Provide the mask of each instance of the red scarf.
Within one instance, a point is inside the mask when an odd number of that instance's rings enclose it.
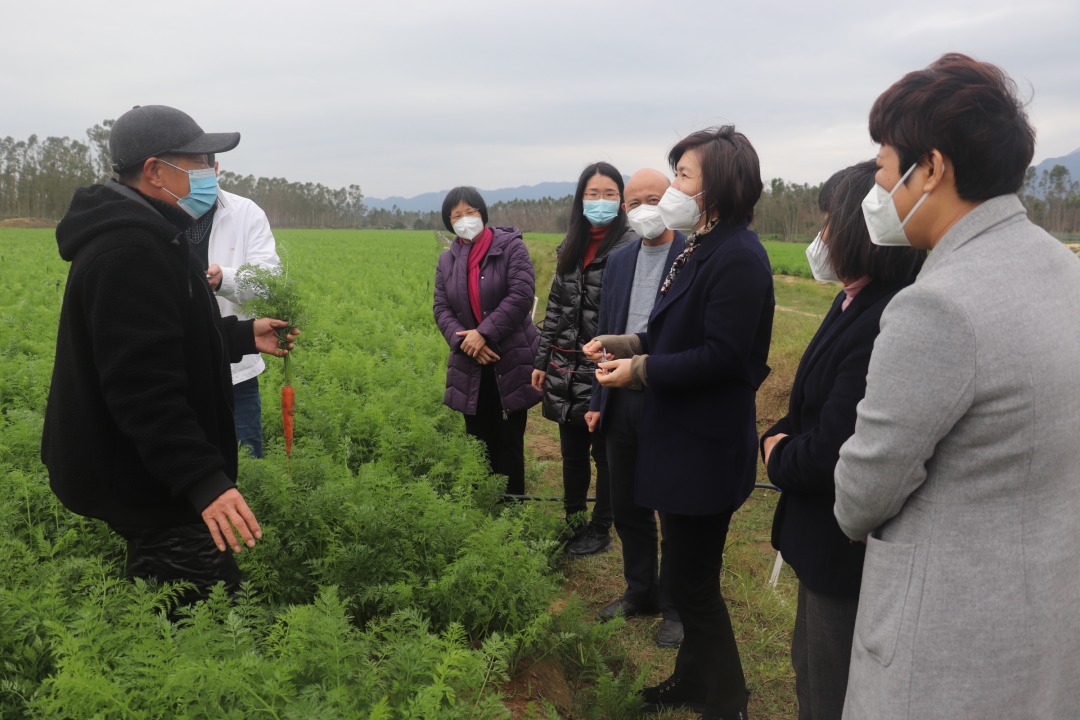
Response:
[[[603,239],[607,235],[608,226],[598,228],[594,227],[590,228],[591,240],[587,248],[583,258],[583,267],[587,267],[595,258],[596,254]]]
[[[483,232],[472,242],[469,251],[467,268],[468,276],[468,292],[470,304],[474,315],[478,323],[482,321],[479,287],[480,266],[490,247],[493,237],[493,233],[489,228],[485,228]],[[459,242],[464,245],[468,244],[459,238]]]

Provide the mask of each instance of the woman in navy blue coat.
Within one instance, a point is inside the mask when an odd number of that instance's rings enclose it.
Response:
[[[746,229],[762,189],[757,154],[744,135],[727,126],[691,134],[672,149],[668,159],[677,176],[658,208],[668,228],[691,232],[664,285],[645,334],[599,337],[585,349],[598,359],[601,346],[615,359],[601,365],[611,373],[596,377],[602,385],[617,387],[638,383],[645,387],[638,453],[636,503],[665,513],[665,564],[671,567],[671,596],[684,624],[685,636],[671,678],[642,692],[649,711],[686,707],[702,712],[706,718],[745,718],[748,694],[735,637],[719,585],[722,560],[729,520],[753,489],[757,458],[755,394],[769,372],[767,362],[774,308],[772,273],[766,253],[754,232]]]
[[[763,435],[762,446],[770,481],[782,490],[774,516],[772,542],[799,577],[798,607],[791,653],[801,720],[841,719],[845,695],[865,546],[848,540],[834,517],[834,471],[841,447],[855,432],[857,403],[865,396],[867,372],[882,313],[894,295],[912,283],[927,254],[909,247],[881,247],[871,244],[860,203],[875,183],[876,163],[870,160],[838,172],[824,185],[819,202],[827,218],[821,234],[807,252],[816,278],[844,285],[802,358],[792,387],[788,414]]]

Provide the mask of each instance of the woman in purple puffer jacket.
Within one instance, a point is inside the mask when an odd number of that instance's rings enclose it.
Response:
[[[437,264],[434,298],[434,318],[450,347],[444,403],[465,415],[466,432],[485,443],[493,473],[508,476],[507,493],[524,494],[524,435],[528,409],[539,402],[543,395],[530,385],[534,359],[538,346],[538,334],[530,316],[534,300],[535,280],[533,266],[519,229],[512,227],[487,228],[488,215],[485,201],[474,187],[456,187],[447,194],[441,211],[445,227],[457,235],[450,248],[441,255]]]

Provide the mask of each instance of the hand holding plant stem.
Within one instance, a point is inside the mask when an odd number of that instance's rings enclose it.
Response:
[[[289,280],[287,272],[280,268],[269,269],[252,265],[245,265],[237,270],[237,282],[240,292],[250,297],[241,306],[241,311],[250,316],[260,318],[255,324],[256,343],[260,350],[284,359],[282,398],[282,418],[288,467],[292,447],[295,401],[290,351],[298,329],[289,334],[289,327],[301,326],[304,310],[295,282]]]
[[[258,318],[254,324],[254,330],[256,347],[260,352],[286,358],[289,351],[295,347],[292,343],[296,340],[295,335],[300,334],[300,329],[293,328],[291,332],[287,330],[289,323],[281,320],[266,318]]]

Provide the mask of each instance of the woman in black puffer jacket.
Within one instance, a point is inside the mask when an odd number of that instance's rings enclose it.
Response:
[[[586,501],[591,475],[590,452],[597,465],[596,500],[591,521],[574,533],[567,551],[574,556],[595,555],[610,546],[610,530],[613,520],[604,443],[596,427],[599,413],[589,413],[594,367],[581,353],[582,346],[596,336],[602,283],[608,254],[636,238],[628,225],[622,204],[623,178],[612,165],[602,162],[586,166],[579,179],[571,211],[568,233],[557,250],[558,262],[550,293],[532,376],[533,387],[543,392],[543,416],[559,424],[561,452],[563,459],[564,503],[567,519],[587,510]]]

